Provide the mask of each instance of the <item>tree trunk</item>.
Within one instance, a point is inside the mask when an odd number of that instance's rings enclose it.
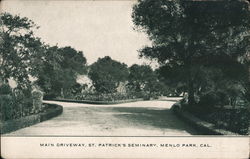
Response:
[[[193,81],[189,80],[188,87],[188,105],[191,106],[195,103],[194,94]]]
[[[188,105],[190,106],[194,105],[195,101],[194,96],[194,84],[192,78],[192,64],[191,60],[188,60],[187,65],[188,70],[187,68],[188,75],[187,73],[188,77],[187,78],[188,90]]]

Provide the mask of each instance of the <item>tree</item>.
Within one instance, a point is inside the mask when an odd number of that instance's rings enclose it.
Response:
[[[161,94],[164,88],[165,87],[163,83],[159,81],[157,73],[154,71],[153,71],[151,67],[147,65],[142,65],[134,64],[129,68],[129,72],[128,83],[127,85],[130,91],[135,93],[139,93],[142,92],[147,93],[147,94],[149,97],[154,94]]]
[[[145,88],[146,84],[150,82],[151,79],[155,77],[154,73],[150,66],[144,65],[133,64],[129,69],[128,86],[135,91],[138,92],[142,91]]]
[[[188,92],[188,99],[189,105],[193,105],[195,101],[194,98],[195,93],[200,89],[201,85],[197,86],[196,82],[199,81],[198,75],[203,68],[216,68],[216,70],[221,70],[224,75],[228,74],[227,64],[233,63],[242,64],[239,60],[241,58],[246,54],[249,48],[250,36],[249,37],[250,23],[250,19],[249,2],[240,0],[232,1],[227,0],[215,2],[209,1],[169,1],[161,0],[157,1],[151,0],[140,0],[133,8],[132,18],[134,23],[138,28],[147,33],[152,41],[152,46],[148,46],[140,50],[140,55],[149,58],[158,60],[159,63],[167,69],[174,71],[182,76],[181,82],[184,82]],[[235,72],[244,72],[245,70],[240,67],[234,68]],[[235,80],[240,80],[236,78],[231,76],[230,79]],[[244,81],[246,79],[241,78],[240,81]]]
[[[43,53],[43,45],[39,38],[35,37],[32,30],[38,28],[34,23],[34,22],[30,20],[26,17],[23,18],[17,15],[14,16],[8,13],[1,13],[0,18],[1,27],[0,32],[0,77],[0,81],[3,81],[5,83],[12,77],[17,83],[19,88],[26,88],[30,87],[29,75],[31,75],[35,73],[39,62]]]
[[[34,36],[33,30],[38,28],[33,21],[30,20],[26,17],[23,18],[17,15],[14,16],[8,13],[1,13],[1,27],[0,34],[1,38],[0,49],[0,82],[6,83],[9,79],[13,79],[18,83],[17,87],[22,90],[31,88],[31,84],[30,77],[33,77],[33,79],[37,79],[36,83],[48,94],[60,95],[60,92],[64,97],[64,92],[70,92],[70,88],[76,84],[76,78],[78,74],[82,74],[86,72],[86,59],[81,51],[77,51],[70,47],[59,48],[56,46],[52,47],[41,42],[40,38]]]
[[[81,51],[77,51],[73,48],[69,47],[58,48],[57,46],[52,46],[54,47],[47,46],[46,52],[44,57],[43,58],[43,63],[41,66],[36,83],[45,91],[47,96],[52,97],[60,96],[60,94],[63,98],[65,95],[70,96],[72,92],[72,90],[71,90],[73,86],[78,85],[77,84],[76,80],[78,75],[86,73],[86,59]]]
[[[60,61],[60,65],[61,65],[63,69],[69,69],[74,71],[78,73],[78,74],[82,74],[86,73],[86,62],[87,62],[82,51],[76,51],[75,49],[68,46],[68,47],[59,48],[58,53],[64,58]]]
[[[128,72],[127,65],[111,59],[109,56],[105,56],[104,58],[100,58],[94,63],[90,66],[90,69],[88,74],[93,83],[93,85],[98,93],[112,93],[116,92],[117,87],[118,87],[120,82],[124,82],[126,81],[128,76]]]

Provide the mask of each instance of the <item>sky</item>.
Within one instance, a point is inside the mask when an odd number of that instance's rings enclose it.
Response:
[[[146,45],[150,45],[150,41],[148,39],[146,34],[144,33],[133,30],[134,25],[131,17],[132,7],[137,1],[131,0],[110,1],[110,0],[105,1],[101,0],[77,0],[73,1],[61,0],[43,0],[45,1],[37,0],[36,1],[30,0],[3,0],[1,3],[2,10],[13,14],[18,14],[23,17],[24,16],[34,21],[40,28],[35,31],[35,35],[39,37],[46,43],[52,45],[57,45],[61,47],[70,46],[79,51],[83,51],[84,55],[87,59],[87,63],[91,64],[96,61],[100,57],[109,56],[113,59],[123,62],[130,66],[135,63],[140,64],[144,63],[149,64],[150,62],[144,59],[139,59],[137,50],[141,49]]]

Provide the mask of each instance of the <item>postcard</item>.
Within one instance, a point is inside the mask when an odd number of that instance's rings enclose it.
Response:
[[[2,0],[0,4],[1,10],[0,23],[0,98],[1,158],[15,158],[192,158],[245,159],[249,158],[250,142],[250,24],[250,4],[248,0],[220,1],[179,0],[173,1],[161,0],[24,0]]]

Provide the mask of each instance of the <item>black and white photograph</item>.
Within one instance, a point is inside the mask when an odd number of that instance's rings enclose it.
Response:
[[[248,145],[247,152],[242,150],[242,154],[249,153],[250,115],[250,2],[246,0],[75,0],[2,0],[0,4],[0,110],[1,146],[8,145],[7,140],[11,139],[39,137],[39,138],[54,137],[58,139],[66,137],[78,137],[82,140],[91,138],[101,140],[106,137],[113,141],[118,137],[123,137],[127,139],[135,139],[144,137],[150,139],[172,139],[208,137],[221,139],[232,138],[242,140]],[[94,141],[86,143],[74,143],[84,147],[138,147],[150,147],[154,149],[166,147],[198,148],[202,147],[219,149],[205,143],[195,144],[191,142],[174,144],[143,143],[115,143],[107,145]],[[63,143],[39,143],[40,148],[44,146],[57,147],[68,145]],[[7,146],[1,152],[8,151],[6,158],[13,158]],[[111,158],[113,156],[95,156],[94,153],[88,157]],[[167,157],[159,154],[159,158]],[[222,154],[221,158],[229,157]]]

